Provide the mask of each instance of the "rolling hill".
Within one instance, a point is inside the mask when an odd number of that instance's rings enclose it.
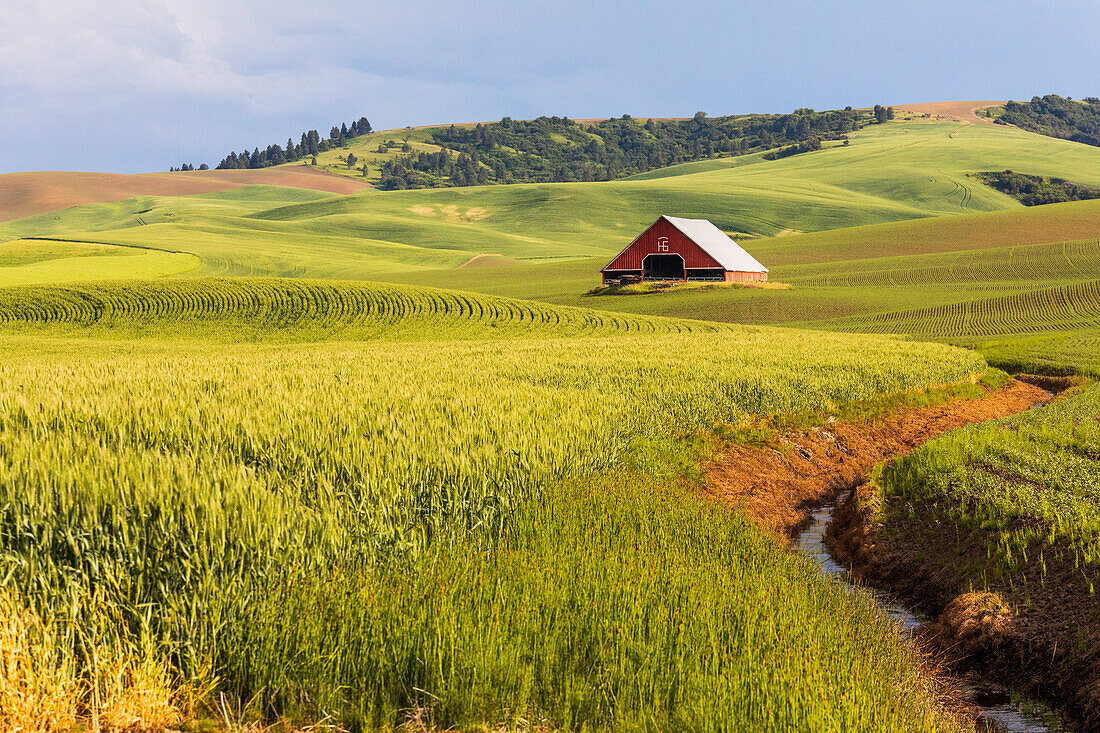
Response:
[[[946,215],[1022,208],[1015,200],[968,178],[967,172],[1003,168],[1049,175],[1092,185],[1100,184],[1100,150],[1001,126],[971,125],[917,118],[867,127],[851,136],[851,143],[770,162],[750,156],[696,163],[663,177],[596,183],[495,186],[326,196],[267,188],[181,196],[149,196],[105,204],[90,204],[0,224],[0,240],[41,236],[191,254],[200,262],[191,275],[249,274],[374,279],[433,269],[433,279],[481,254],[499,255],[520,262],[539,263],[609,256],[661,213],[710,218],[727,231],[766,236],[795,231],[817,231]],[[204,180],[197,174],[170,174],[182,180]],[[286,169],[235,172],[235,175],[273,173]],[[777,252],[777,264],[791,257]]]
[[[270,185],[346,194],[368,187],[365,183],[329,175],[309,167],[298,166],[256,170],[226,171],[199,171],[129,175],[105,173],[65,172],[36,172],[0,174],[0,222],[36,215],[81,205],[114,202],[138,196],[189,196],[238,188],[253,185]]]

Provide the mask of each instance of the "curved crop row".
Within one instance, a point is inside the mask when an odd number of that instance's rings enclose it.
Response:
[[[209,279],[139,281],[0,289],[0,323],[70,324],[83,326],[102,325],[141,325],[188,322],[245,322],[253,326],[281,328],[367,328],[388,332],[399,325],[403,330],[423,330],[426,335],[474,333],[488,330],[551,333],[563,335],[629,333],[671,333],[721,330],[722,326],[661,318],[613,314],[498,297],[389,284],[273,279]]]
[[[882,258],[878,260],[861,260],[858,267],[847,261],[809,268],[807,274],[788,276],[784,279],[796,285],[807,287],[842,287],[915,286],[957,283],[1009,282],[1100,277],[1100,240],[1090,239],[1055,243],[902,258]]]
[[[958,303],[883,313],[834,321],[831,325],[844,330],[872,333],[903,333],[947,337],[988,336],[1006,334],[1029,334],[1069,328],[1100,328],[1100,281],[1091,280],[1064,286],[1039,289],[1007,295]]]

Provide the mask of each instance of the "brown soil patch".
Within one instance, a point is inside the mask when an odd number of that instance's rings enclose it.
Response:
[[[956,400],[927,408],[909,408],[870,423],[855,423],[839,420],[822,427],[785,431],[774,444],[763,448],[734,444],[721,454],[708,471],[706,491],[722,502],[739,507],[762,527],[789,541],[808,523],[813,508],[836,498],[842,490],[850,488],[863,481],[874,465],[886,459],[907,453],[935,436],[964,425],[1014,414],[1049,398],[1041,388],[1014,380],[1003,389],[977,400]]]
[[[218,170],[189,172],[173,174],[219,181],[229,184],[244,185],[271,185],[307,189],[344,195],[350,194],[373,187],[365,181],[320,170],[304,165],[287,166],[250,170]]]
[[[353,193],[369,186],[365,182],[316,170],[303,165],[255,170],[205,171],[170,173],[154,173],[134,175],[84,172],[42,172],[0,174],[0,221],[6,221],[85,204],[107,203],[142,195],[181,196],[202,194],[259,184],[293,187],[343,194]]]
[[[975,114],[977,110],[990,107],[1003,106],[1006,101],[975,101],[953,101],[895,105],[895,109],[920,114],[928,114],[934,117],[948,118],[971,124],[993,124],[991,120],[979,116]]]

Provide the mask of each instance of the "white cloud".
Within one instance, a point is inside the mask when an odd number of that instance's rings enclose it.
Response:
[[[1063,93],[1084,94],[1092,54],[1090,38],[1073,31],[1100,21],[1100,13],[1086,5],[1063,13],[1031,11],[1018,2],[994,27],[987,23],[988,10],[937,0],[912,7],[861,1],[809,5],[781,0],[735,3],[706,0],[617,2],[613,0],[403,0],[338,0],[322,3],[246,0],[0,0],[0,171],[44,167],[137,170],[190,160],[214,162],[230,148],[281,141],[307,127],[322,127],[365,114],[378,126],[547,114],[690,114],[700,108],[714,114],[949,96],[961,89],[970,95],[978,80],[988,96],[1054,92],[1065,75]],[[1034,47],[1056,42],[1060,54],[1010,63],[998,47],[1016,48],[1025,36]]]

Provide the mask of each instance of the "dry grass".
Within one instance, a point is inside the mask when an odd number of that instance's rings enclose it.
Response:
[[[137,647],[117,643],[97,648],[92,668],[78,673],[70,647],[60,642],[64,629],[30,611],[17,595],[3,591],[0,595],[0,731],[7,733],[50,733],[69,730],[78,724],[91,731],[163,730],[177,725],[209,697],[215,683],[211,674],[202,674],[198,680],[180,681],[171,674],[166,661],[152,645]]]
[[[53,731],[67,729],[74,721],[81,687],[74,681],[53,640],[52,629],[36,615],[30,612],[9,593],[0,593],[0,730],[13,732]]]
[[[733,282],[686,281],[645,281],[645,282],[622,285],[613,285],[599,286],[588,291],[587,295],[634,295],[727,289],[731,290],[746,289],[773,290],[788,290],[792,287],[789,283],[774,282],[739,283]]]
[[[162,730],[178,724],[183,718],[179,703],[178,686],[174,684],[165,664],[148,649],[136,654],[117,646],[98,672],[90,714],[94,729],[117,731],[142,729]]]
[[[484,733],[552,733],[556,731],[544,717],[540,716],[534,720],[522,717],[515,717],[510,722],[483,728]],[[409,712],[404,722],[395,729],[395,733],[449,733],[454,729],[441,729],[432,723],[431,708],[422,706]]]

